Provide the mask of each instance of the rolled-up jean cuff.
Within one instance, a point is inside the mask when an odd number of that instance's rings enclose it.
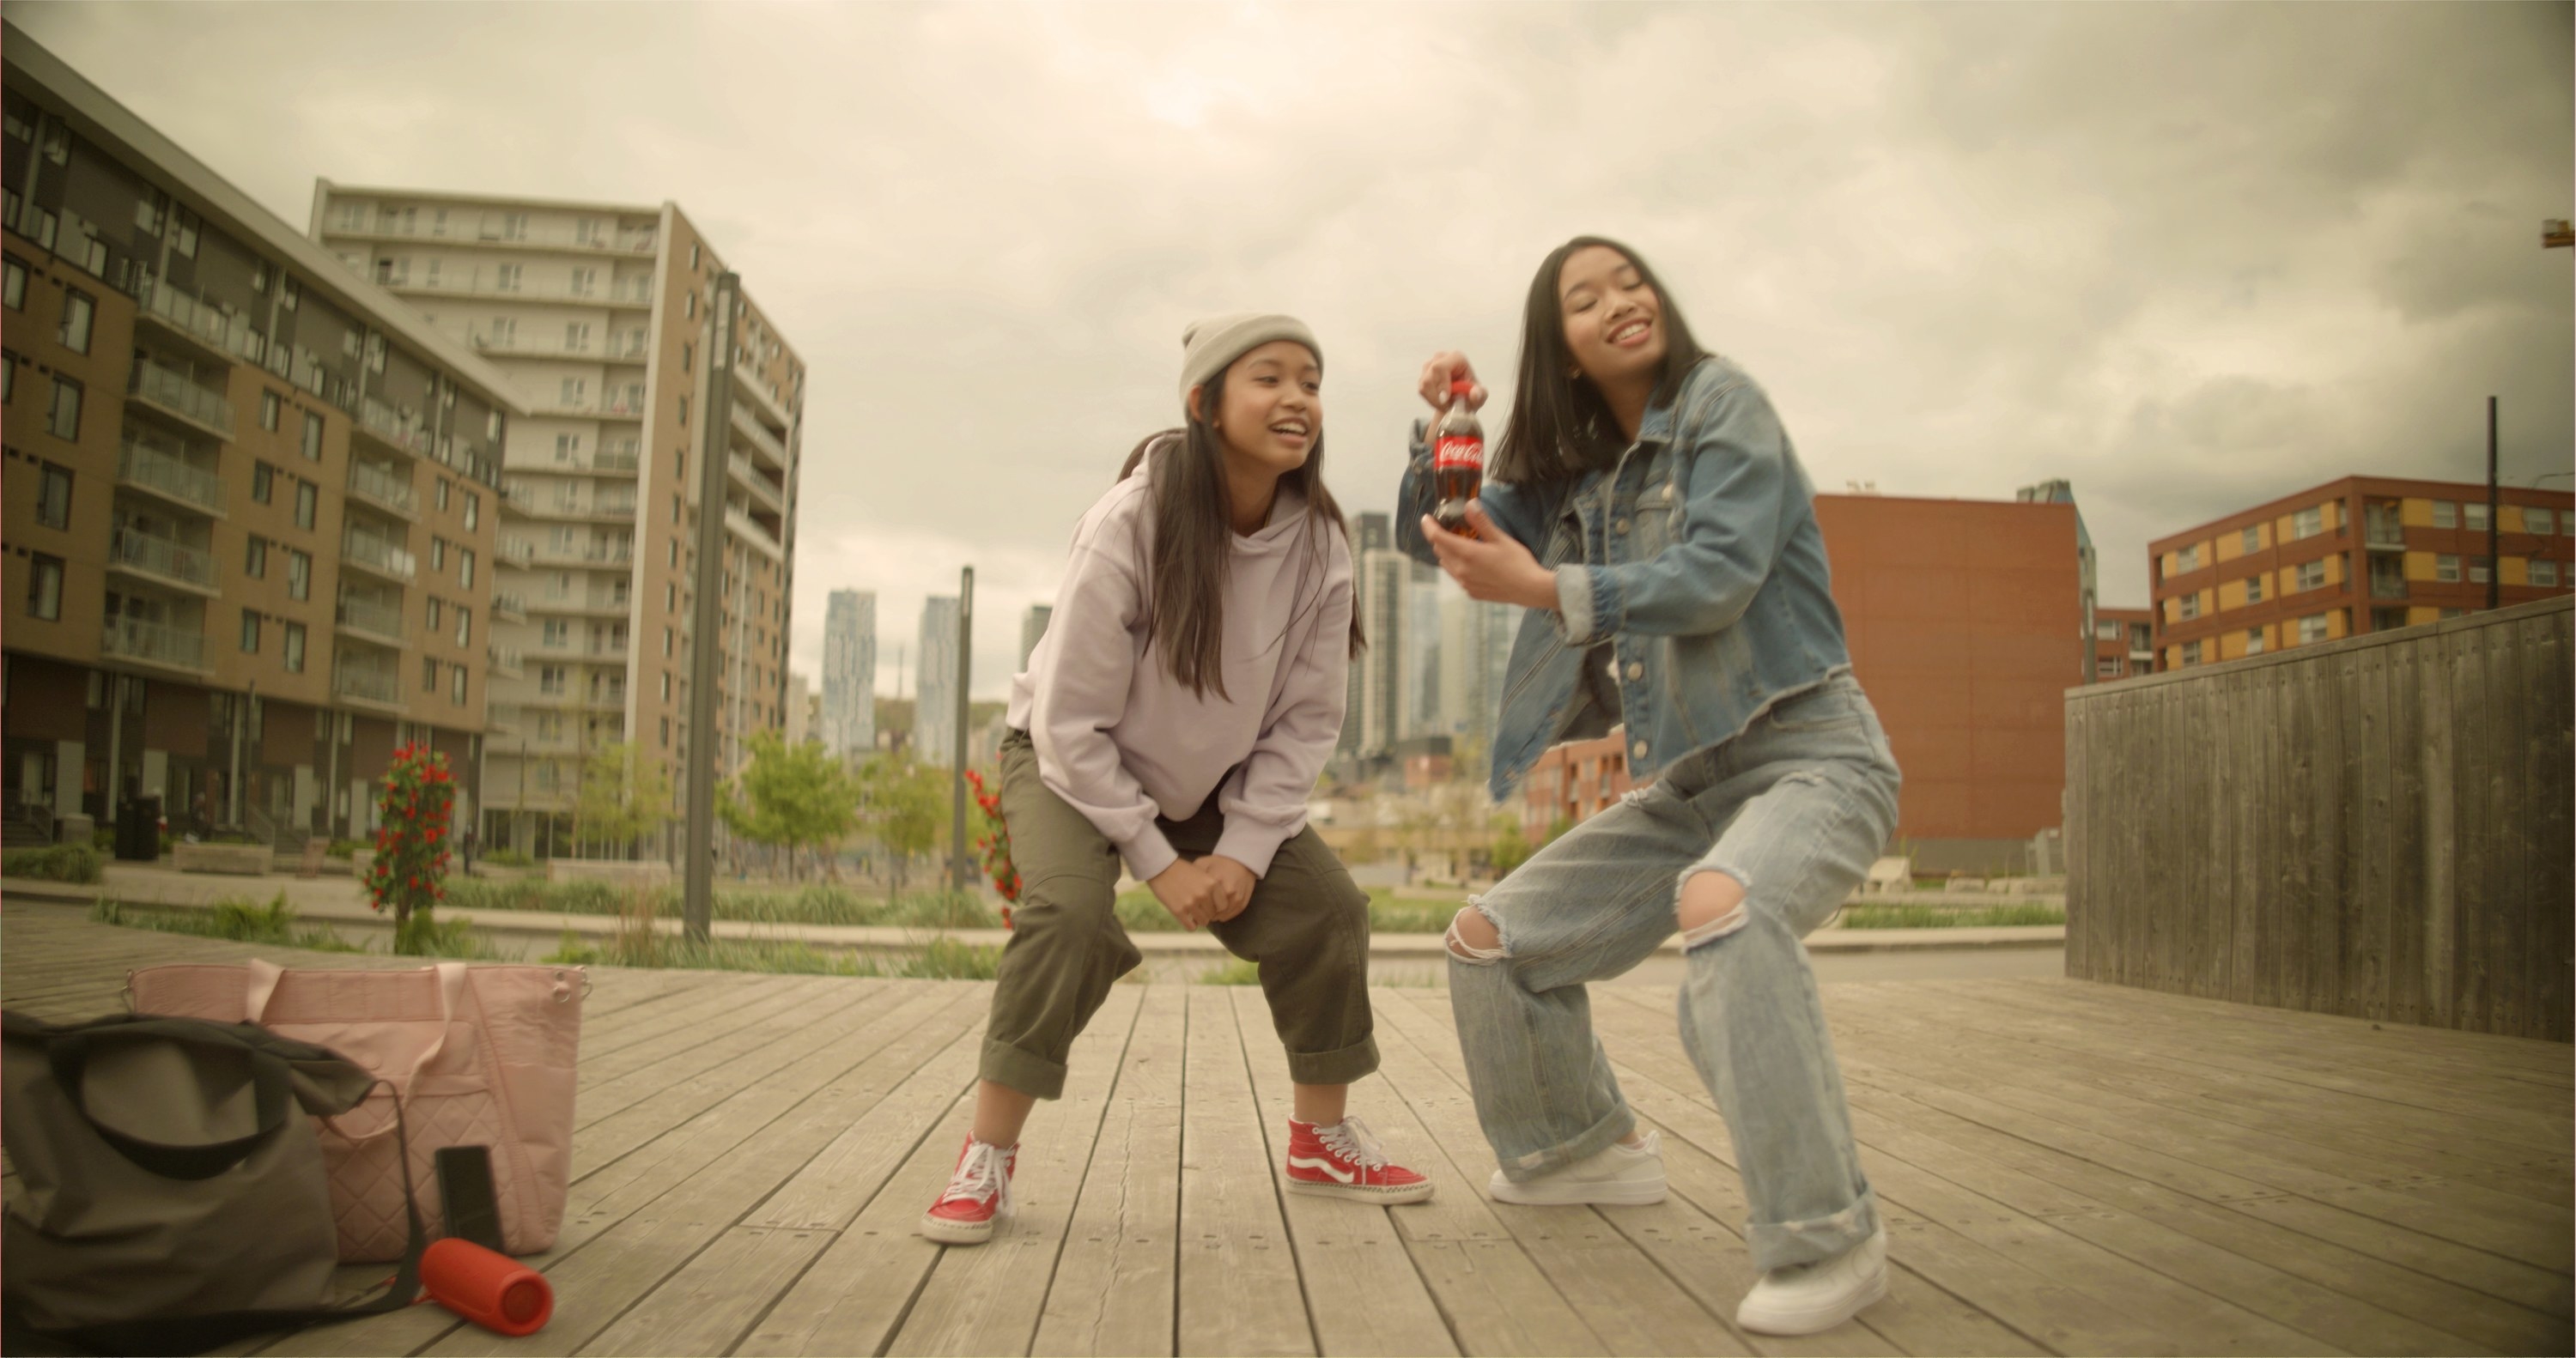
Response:
[[[1345,1085],[1353,1083],[1377,1070],[1380,1063],[1379,1051],[1372,1035],[1358,1043],[1338,1050],[1319,1053],[1288,1052],[1286,1060],[1292,1081],[1299,1084],[1316,1085]]]
[[[1037,1098],[1060,1099],[1067,1071],[1065,1066],[988,1037],[983,1040],[979,1068],[979,1077]]]
[[[1878,1228],[1880,1219],[1874,1191],[1865,1185],[1852,1205],[1831,1215],[1802,1221],[1779,1223],[1747,1223],[1745,1237],[1754,1267],[1763,1271],[1816,1262],[1835,1256],[1867,1240]]]
[[[1564,1143],[1512,1159],[1502,1159],[1500,1167],[1508,1180],[1526,1182],[1588,1158],[1630,1135],[1636,1128],[1635,1114],[1623,1103],[1609,1114]]]

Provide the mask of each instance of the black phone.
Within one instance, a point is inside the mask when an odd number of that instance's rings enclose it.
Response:
[[[488,1146],[464,1145],[437,1149],[434,1158],[445,1236],[471,1242],[498,1253],[504,1249]]]

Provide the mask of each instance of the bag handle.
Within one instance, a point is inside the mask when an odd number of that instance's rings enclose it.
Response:
[[[462,1003],[470,968],[463,962],[444,962],[436,964],[439,1004],[439,1027],[437,1036],[408,1071],[398,1077],[386,1076],[399,1096],[431,1061],[442,1052],[451,1026]],[[267,1027],[266,1013],[287,971],[260,958],[247,962],[248,990],[245,1009],[248,1021]]]
[[[291,1101],[289,1071],[282,1060],[233,1040],[215,1037],[193,1023],[144,1020],[109,1029],[53,1035],[46,1043],[46,1058],[52,1077],[73,1108],[100,1137],[128,1161],[163,1178],[191,1181],[213,1178],[243,1161],[285,1125]],[[99,1045],[138,1041],[161,1042],[246,1057],[251,1070],[255,1129],[248,1134],[218,1142],[189,1144],[154,1141],[107,1122],[91,1111],[84,1096],[88,1064]]]

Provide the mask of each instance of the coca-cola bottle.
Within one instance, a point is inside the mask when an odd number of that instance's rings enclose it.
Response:
[[[1472,537],[1477,535],[1466,517],[1467,506],[1480,492],[1484,452],[1482,425],[1467,401],[1472,384],[1461,378],[1452,382],[1450,402],[1435,420],[1430,431],[1434,457],[1434,520],[1446,531]]]

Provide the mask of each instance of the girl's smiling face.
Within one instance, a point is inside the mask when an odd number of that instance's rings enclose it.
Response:
[[[1230,466],[1275,477],[1303,466],[1321,433],[1320,362],[1304,345],[1292,340],[1277,340],[1258,346],[1234,361],[1224,372],[1219,408],[1214,421]]]
[[[1618,251],[1602,246],[1588,246],[1566,258],[1557,283],[1566,343],[1576,366],[1597,385],[1607,387],[1659,370],[1670,345],[1662,320],[1662,301],[1634,263]]]

